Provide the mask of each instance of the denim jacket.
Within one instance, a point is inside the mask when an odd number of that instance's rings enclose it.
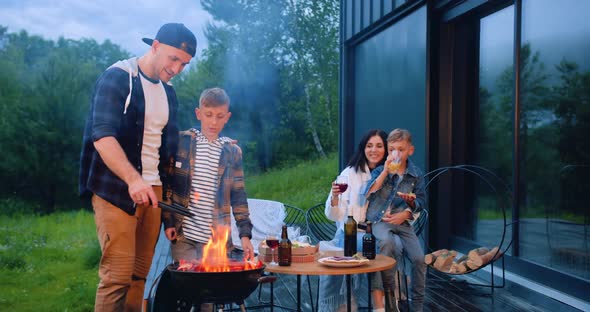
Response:
[[[375,181],[384,169],[384,167],[380,166],[374,169],[371,174],[371,179],[368,184],[364,193],[369,203],[367,210],[367,220],[374,222],[379,222],[389,207],[391,207],[390,213],[400,212],[409,209],[414,216],[427,206],[427,198],[424,178],[421,170],[410,160],[407,160],[407,167],[402,179],[396,174],[388,174],[381,188],[370,194],[368,192]],[[408,193],[412,192],[417,196],[414,202],[415,207],[411,209],[404,200],[397,196],[397,192]]]

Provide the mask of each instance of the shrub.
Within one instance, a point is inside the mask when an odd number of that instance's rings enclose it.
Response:
[[[23,199],[17,198],[0,198],[0,215],[5,215],[10,216],[26,214],[30,215],[39,210],[39,205],[35,203],[27,201]]]
[[[3,252],[1,253],[0,254],[0,268],[4,268],[12,270],[20,270],[24,269],[27,263],[26,262],[23,256],[17,253],[15,254]]]

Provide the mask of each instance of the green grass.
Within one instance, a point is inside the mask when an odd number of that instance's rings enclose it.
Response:
[[[272,170],[262,175],[245,177],[246,189],[249,198],[257,198],[275,200],[287,204],[301,208],[305,210],[319,203],[325,202],[331,187],[331,183],[339,173],[336,153],[331,155],[326,159],[299,163],[293,167],[281,169]]]
[[[96,287],[98,282],[97,267],[100,255],[92,212],[87,211],[59,212],[45,216],[39,216],[32,213],[30,207],[22,207],[24,202],[4,199],[1,211],[6,213],[0,217],[0,311],[93,311]],[[246,189],[250,198],[270,199],[306,209],[318,203],[324,202],[330,189],[330,184],[338,173],[337,166],[337,157],[334,153],[328,159],[296,164],[291,168],[275,170],[256,176],[246,176]]]
[[[85,211],[63,212],[45,216],[38,216],[31,214],[0,216],[0,284],[0,311],[92,311],[95,291],[98,279],[95,265],[88,265],[87,255],[98,249],[92,213]]]

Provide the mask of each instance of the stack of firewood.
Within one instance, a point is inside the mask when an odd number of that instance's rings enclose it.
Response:
[[[497,259],[503,254],[498,251],[499,247],[492,248],[491,250],[485,247],[472,249],[468,254],[455,259],[457,255],[457,251],[444,249],[438,250],[429,254],[425,255],[425,263],[433,267],[439,271],[455,274],[462,274],[479,268],[486,265],[492,261]]]

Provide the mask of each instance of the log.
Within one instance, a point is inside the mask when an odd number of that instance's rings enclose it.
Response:
[[[457,252],[453,250],[452,250],[438,256],[435,261],[433,267],[442,272],[448,272],[450,269]]]
[[[482,260],[484,261],[484,264],[487,264],[493,260],[496,260],[502,256],[501,252],[498,252],[499,248],[498,245],[491,250],[489,252],[482,256]]]
[[[425,263],[428,265],[433,265],[437,257],[443,254],[448,252],[448,250],[446,249],[441,249],[425,255]]]
[[[454,261],[450,268],[449,273],[456,274],[462,274],[468,271],[469,269],[466,264],[468,257],[467,255],[464,255]]]
[[[482,259],[482,256],[488,253],[489,249],[485,247],[480,247],[469,251],[468,255],[467,266],[471,269],[475,269],[481,267],[484,262]]]
[[[462,262],[456,262],[452,263],[449,273],[457,274],[461,274],[467,272],[468,270],[467,266],[465,265],[465,261],[460,261]]]
[[[461,256],[459,259],[456,260],[457,263],[464,262],[468,259],[468,256],[466,255]]]

